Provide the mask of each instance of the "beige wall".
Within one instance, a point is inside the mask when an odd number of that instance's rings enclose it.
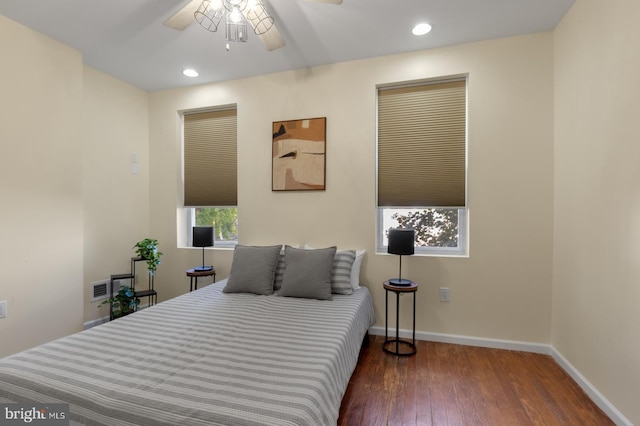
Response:
[[[8,302],[8,317],[0,320],[0,357],[81,330],[83,322],[107,315],[106,306],[99,310],[96,303],[90,303],[90,282],[108,278],[110,274],[128,272],[133,243],[147,236],[149,224],[148,94],[83,65],[81,53],[0,16],[0,53],[4,61],[0,71],[0,219],[0,299]],[[131,153],[137,154],[139,175],[131,175]]]
[[[403,260],[407,277],[419,282],[417,330],[531,342],[547,343],[550,339],[553,160],[553,93],[552,34],[541,34],[332,65],[150,94],[151,206],[152,234],[163,243],[166,260],[157,274],[162,299],[188,291],[184,270],[199,263],[197,251],[176,248],[176,208],[180,203],[180,122],[176,111],[236,103],[238,107],[238,171],[239,175],[240,241],[245,244],[289,243],[319,247],[330,245],[368,250],[361,277],[374,296],[379,325],[384,325],[384,293],[381,283],[397,271],[397,256],[375,255],[375,105],[376,85],[411,80],[462,74],[469,74],[469,201],[471,221],[470,236],[471,258],[411,257]],[[327,116],[327,191],[286,193],[270,191],[272,121]],[[231,257],[229,252],[210,250],[209,255],[223,277],[228,274]],[[451,287],[451,303],[438,301],[438,287]],[[402,327],[409,327],[410,309],[403,309]]]
[[[604,2],[596,0],[578,0],[555,32],[555,194],[553,290],[553,321],[552,344],[559,351],[634,424],[640,424],[640,339],[640,165],[640,147],[637,124],[640,113],[640,51],[637,46],[640,35],[640,3],[635,0],[619,0]]]
[[[149,235],[149,190],[148,115],[148,94],[89,67],[85,67],[83,81],[82,139],[84,148],[83,189],[84,227],[84,320],[88,321],[109,315],[107,306],[98,307],[99,302],[90,302],[91,282],[109,279],[109,275],[130,272],[130,258],[135,255],[132,245]],[[132,174],[132,153],[137,157],[138,175]],[[139,264],[142,271],[139,285],[147,285],[143,265]]]
[[[8,301],[8,317],[0,320],[0,357],[80,330],[82,323],[83,212],[82,205],[82,163],[83,147],[78,124],[81,114],[82,90],[82,58],[80,53],[0,16],[0,55],[2,59],[0,70],[0,238],[0,300]]]

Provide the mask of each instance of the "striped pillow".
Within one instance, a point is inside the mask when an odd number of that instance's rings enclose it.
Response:
[[[344,250],[336,252],[333,261],[331,275],[331,289],[333,294],[340,294],[349,295],[353,293],[353,288],[351,284],[351,276],[352,266],[356,258],[356,254],[355,250]]]
[[[279,255],[274,276],[274,292],[280,289],[282,285],[283,278],[286,265],[285,260],[285,250],[283,245]],[[294,248],[298,248],[301,246],[291,244],[290,247]]]
[[[274,283],[274,292],[280,289],[282,285],[283,278],[285,269],[285,261],[284,250],[281,250],[278,259],[275,272]]]

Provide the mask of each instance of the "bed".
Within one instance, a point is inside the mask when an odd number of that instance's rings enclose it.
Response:
[[[282,265],[284,255],[280,253],[275,281],[272,274],[272,294],[234,291],[227,279],[94,328],[31,349],[0,360],[0,403],[70,403],[70,424],[103,425],[292,425],[301,426],[336,425],[342,398],[357,362],[362,341],[375,321],[371,295],[365,287],[353,286],[350,294],[331,293],[330,299],[279,296],[287,281],[287,270]],[[241,274],[235,254],[229,281]],[[278,289],[274,283],[284,275]]]

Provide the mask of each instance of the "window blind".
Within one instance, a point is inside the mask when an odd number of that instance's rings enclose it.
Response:
[[[392,88],[378,88],[378,207],[464,207],[466,198],[466,80],[451,81]]]
[[[184,203],[185,207],[206,206],[237,206],[237,119],[236,108],[230,109],[184,114]]]

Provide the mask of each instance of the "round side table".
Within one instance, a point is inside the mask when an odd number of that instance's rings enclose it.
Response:
[[[418,284],[414,282],[404,286],[393,285],[388,280],[383,283],[385,291],[385,340],[383,344],[383,350],[390,354],[401,356],[408,356],[416,353],[415,336],[416,310],[416,303],[415,294],[418,289]],[[406,293],[413,293],[413,320],[412,341],[410,342],[399,338],[399,299],[401,295]],[[388,292],[392,292],[396,294],[396,334],[395,338],[389,338],[388,333]]]
[[[186,270],[186,276],[190,278],[190,291],[197,290],[198,280],[197,282],[198,277],[213,276],[213,281],[215,284],[216,277],[216,273],[215,268],[208,270],[197,270],[194,268]],[[195,288],[193,287],[195,283]]]

